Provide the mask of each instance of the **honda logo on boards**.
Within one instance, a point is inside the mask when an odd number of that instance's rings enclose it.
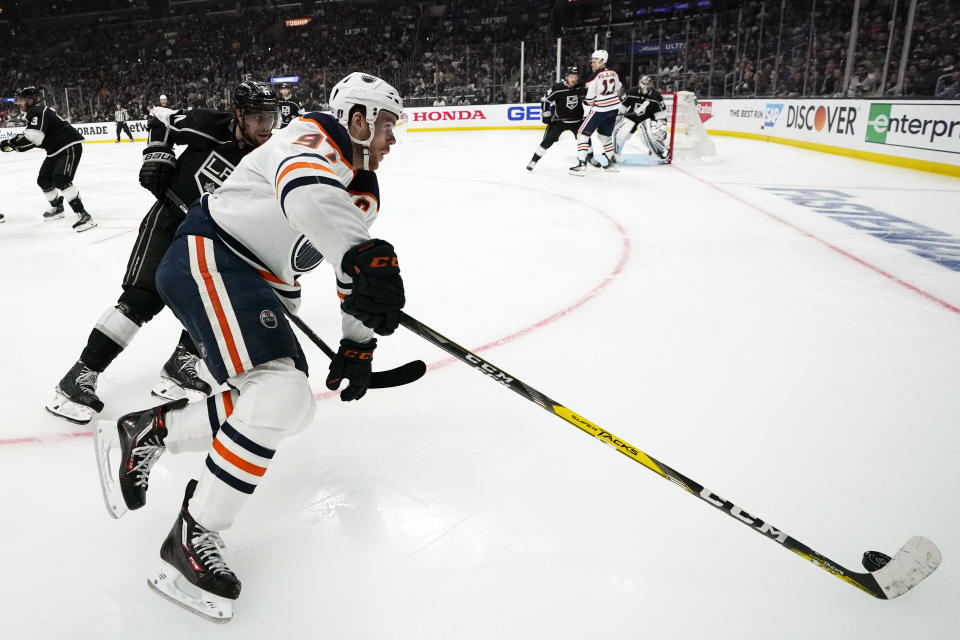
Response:
[[[441,110],[422,112],[413,112],[413,122],[436,121],[480,120],[486,120],[486,116],[484,115],[482,110],[477,109],[473,110]]]

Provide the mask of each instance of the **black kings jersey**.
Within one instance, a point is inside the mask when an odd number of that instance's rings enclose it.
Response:
[[[195,109],[188,111],[179,111],[158,115],[151,119],[149,126],[149,145],[187,145],[176,160],[176,171],[171,188],[184,203],[192,203],[204,193],[213,193],[232,172],[239,162],[253,147],[245,141],[236,139],[234,118],[230,112],[202,109]]]
[[[645,95],[641,93],[641,88],[638,86],[628,90],[623,97],[622,104],[628,114],[641,114],[645,113],[651,116],[657,112],[665,110],[665,104],[662,95],[655,89],[651,88],[649,92]],[[648,101],[651,103],[645,107],[643,105]]]
[[[548,95],[544,98],[542,107],[544,112],[552,113],[550,122],[567,123],[577,123],[582,121],[584,116],[583,107],[583,101],[586,91],[585,87],[580,84],[570,87],[564,81],[554,85]]]
[[[52,108],[37,104],[33,104],[25,113],[26,127],[22,137],[34,145],[46,151],[48,156],[56,155],[68,147],[82,142],[84,138],[77,130],[59,116]]]
[[[299,116],[301,112],[301,107],[297,102],[290,100],[281,100],[279,103],[279,110],[281,122],[280,128],[286,127],[291,120]]]

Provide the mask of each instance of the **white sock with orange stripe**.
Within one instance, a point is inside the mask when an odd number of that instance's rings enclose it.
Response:
[[[578,146],[577,157],[578,161],[585,162],[591,146],[590,141],[590,135],[578,134],[577,139]]]
[[[239,395],[236,390],[231,389],[209,397],[203,402],[192,403],[182,409],[168,412],[166,418],[167,436],[164,442],[170,452],[176,454],[184,452],[201,452],[209,450],[214,437],[222,425],[232,414]]]
[[[305,374],[296,369],[291,358],[282,358],[255,367],[229,381],[240,390],[239,397],[229,396],[236,401],[234,411],[218,430],[209,449],[197,489],[189,507],[190,514],[204,527],[218,531],[231,527],[236,516],[256,489],[282,440],[301,430],[314,419],[315,400]]]

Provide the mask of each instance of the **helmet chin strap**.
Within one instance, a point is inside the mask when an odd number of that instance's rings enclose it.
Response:
[[[364,140],[355,138],[348,130],[348,134],[352,142],[361,146],[363,151],[363,170],[369,170],[370,153],[370,149],[369,147],[375,136],[374,123],[369,117],[364,119],[367,123],[369,132],[369,136]]]

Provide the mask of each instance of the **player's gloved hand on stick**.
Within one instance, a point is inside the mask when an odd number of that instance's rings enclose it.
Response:
[[[0,151],[5,152],[11,152],[15,150],[13,144],[7,139],[3,139],[5,140],[0,141]]]
[[[143,162],[139,174],[139,181],[141,185],[159,199],[163,199],[172,181],[175,171],[175,156],[171,147],[161,146],[152,146],[143,151]]]
[[[388,335],[394,332],[400,321],[400,312],[405,303],[404,289],[396,254],[392,245],[384,240],[372,239],[352,248],[345,253],[341,262],[341,270],[353,277],[353,285],[351,293],[343,300],[341,307],[344,312],[353,316],[380,335]]]
[[[342,392],[340,396],[341,401],[358,400],[364,396],[370,383],[372,372],[372,355],[378,341],[374,338],[364,344],[345,339],[341,340],[340,346],[335,356],[330,363],[326,385],[329,390],[337,390],[345,377],[351,382]]]

